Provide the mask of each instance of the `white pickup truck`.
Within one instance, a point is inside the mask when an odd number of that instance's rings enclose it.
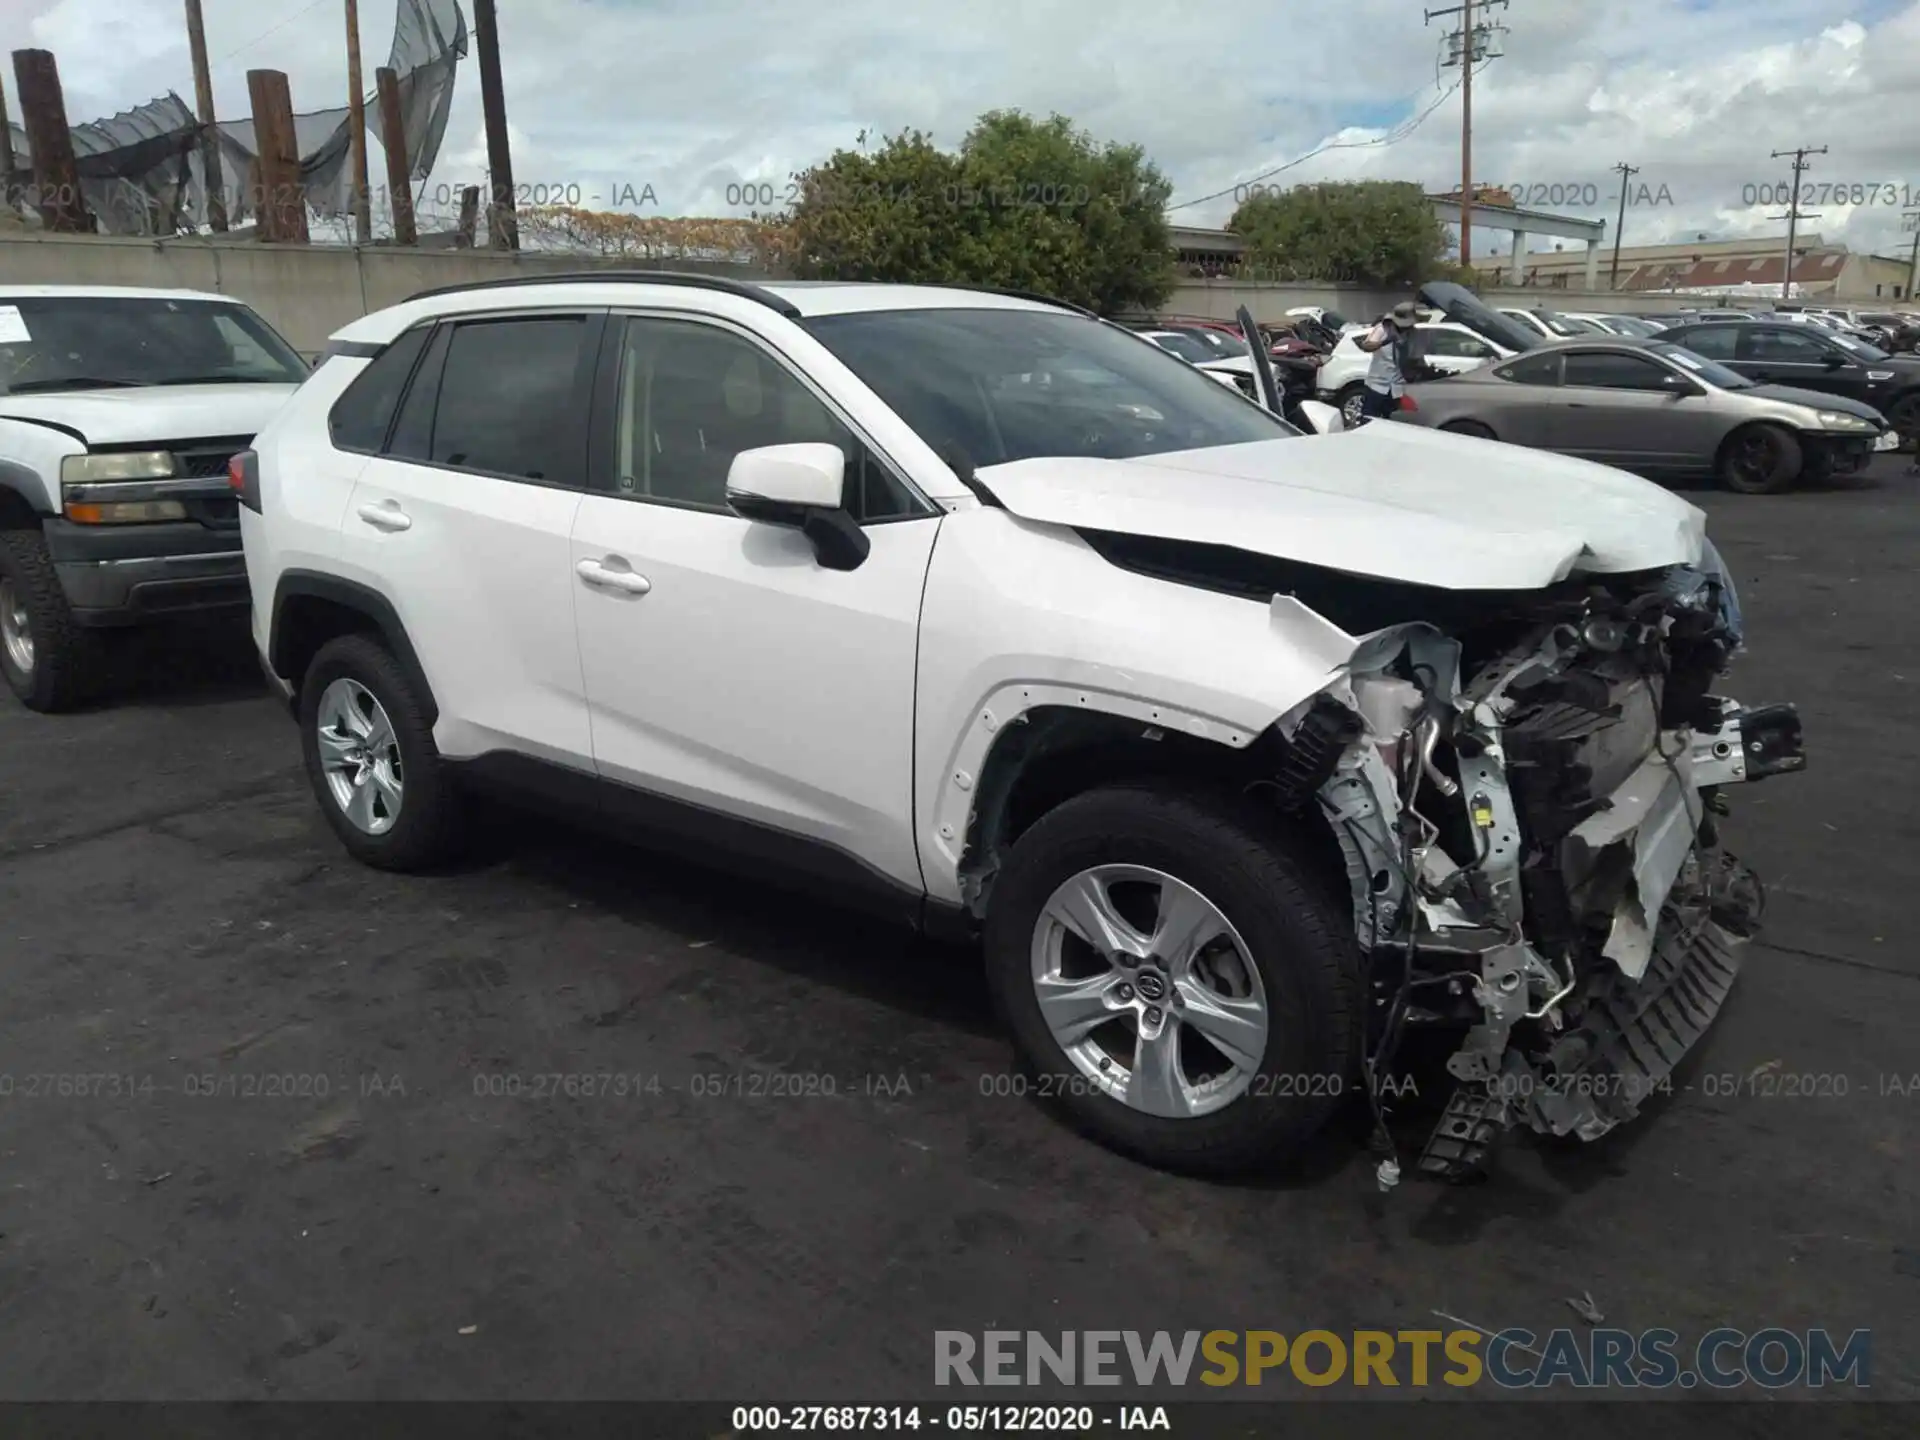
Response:
[[[248,588],[228,465],[307,375],[306,363],[258,314],[232,297],[189,291],[102,287],[0,286],[0,673],[24,704],[41,711],[65,710],[96,693],[101,676],[99,630],[181,611],[246,607]]]

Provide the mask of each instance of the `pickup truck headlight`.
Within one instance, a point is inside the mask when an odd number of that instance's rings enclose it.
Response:
[[[1823,428],[1841,431],[1877,431],[1880,427],[1874,422],[1855,415],[1838,412],[1816,412],[1816,418]]]
[[[63,484],[113,482],[170,478],[175,474],[175,462],[171,451],[150,451],[69,456],[62,460],[61,479]]]
[[[82,492],[86,498],[64,497],[63,509],[67,520],[91,525],[152,523],[187,519],[187,511],[179,500],[138,496],[145,487],[138,482],[168,479],[177,473],[173,454],[166,450],[69,456],[62,459],[61,476],[63,487],[108,487],[104,493],[96,489]],[[114,489],[133,492],[125,499],[112,499]]]

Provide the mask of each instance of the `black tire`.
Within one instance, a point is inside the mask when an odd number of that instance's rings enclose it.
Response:
[[[107,666],[101,635],[77,623],[68,604],[43,536],[38,528],[0,530],[0,574],[25,609],[33,653],[30,669],[17,665],[5,644],[0,644],[0,672],[13,692],[28,708],[48,714],[70,710],[95,697],[103,687]]]
[[[1352,382],[1338,393],[1334,402],[1341,412],[1344,429],[1352,430],[1370,422],[1370,417],[1355,413],[1355,408],[1364,404],[1365,387],[1363,382]]]
[[[1358,1074],[1363,981],[1352,925],[1279,826],[1232,797],[1194,796],[1146,783],[1099,789],[1067,801],[1036,822],[1009,850],[996,880],[984,939],[989,984],[1034,1093],[1053,1099],[1068,1122],[1098,1141],[1156,1166],[1189,1173],[1230,1174],[1277,1165],[1325,1124]],[[1043,908],[1060,884],[1089,867],[1110,864],[1146,866],[1182,880],[1208,898],[1240,933],[1257,968],[1269,1009],[1266,1047],[1252,1084],[1224,1107],[1196,1118],[1175,1119],[1150,1115],[1100,1091],[1075,1067],[1042,1016],[1032,976],[1031,947]]]
[[[1494,431],[1488,426],[1481,422],[1470,420],[1461,420],[1448,423],[1440,428],[1445,432],[1489,440],[1497,439]]]
[[[1744,495],[1772,495],[1791,490],[1800,477],[1804,462],[1803,450],[1797,437],[1783,427],[1767,424],[1752,424],[1735,431],[1723,444],[1717,458],[1716,469],[1720,484],[1728,490]]]
[[[437,750],[418,696],[397,662],[376,638],[354,633],[327,642],[312,659],[301,685],[298,707],[302,752],[312,787],[325,817],[346,849],[359,861],[378,869],[407,872],[434,868],[462,854],[464,799]],[[342,678],[357,682],[373,695],[390,722],[400,756],[403,792],[398,815],[389,829],[375,835],[357,827],[332,795],[320,757],[318,711],[328,686]]]

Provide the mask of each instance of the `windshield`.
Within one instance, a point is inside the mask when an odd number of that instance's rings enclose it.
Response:
[[[1891,358],[1888,353],[1869,343],[1844,334],[1834,333],[1827,337],[1832,343],[1842,347],[1855,358],[1867,361],[1879,361]]]
[[[1720,363],[1670,342],[1650,344],[1648,349],[1718,388],[1729,390],[1753,389],[1753,382]]]
[[[1251,352],[1242,337],[1223,331],[1210,329],[1196,329],[1190,333],[1210,350],[1210,359],[1222,359],[1237,356],[1248,356]]]
[[[0,298],[0,394],[201,383],[300,383],[308,373],[305,364],[261,318],[243,305],[210,301],[89,296]]]
[[[1276,439],[1300,433],[1221,383],[1118,327],[1071,314],[1011,309],[936,309],[820,315],[801,322],[938,452],[980,467],[1038,457],[1123,458]]]
[[[1564,316],[1542,312],[1536,312],[1539,318],[1551,332],[1558,336],[1569,337],[1584,333],[1604,333],[1600,327]]]

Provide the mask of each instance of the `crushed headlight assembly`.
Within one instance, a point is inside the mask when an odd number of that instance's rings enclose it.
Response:
[[[1816,417],[1822,427],[1830,430],[1851,431],[1879,431],[1879,424],[1855,415],[1838,412],[1821,411],[1816,413]]]
[[[68,456],[61,461],[61,480],[63,485],[171,478],[176,472],[173,453],[163,450]]]

